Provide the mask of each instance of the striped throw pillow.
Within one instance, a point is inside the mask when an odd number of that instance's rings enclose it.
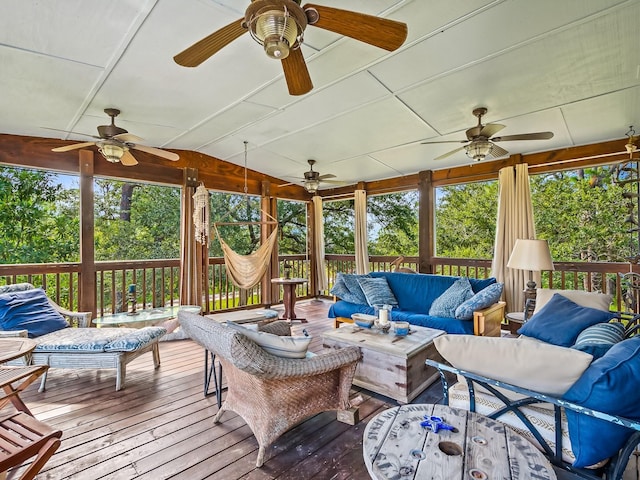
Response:
[[[618,322],[611,322],[607,323],[599,323],[583,330],[578,336],[575,343],[572,348],[594,355],[594,359],[602,357],[614,344],[621,342],[624,338],[625,328],[623,324]]]

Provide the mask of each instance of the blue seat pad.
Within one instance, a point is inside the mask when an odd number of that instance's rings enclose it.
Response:
[[[145,347],[150,343],[166,334],[166,329],[162,327],[145,327],[140,329],[128,328],[67,328],[38,337],[34,339],[37,343],[34,353],[67,352],[83,352],[90,353],[101,352],[134,351]]]

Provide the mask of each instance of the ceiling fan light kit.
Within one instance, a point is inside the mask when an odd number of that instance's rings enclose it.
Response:
[[[485,157],[491,153],[493,146],[488,140],[483,140],[481,139],[476,141],[465,146],[466,154],[475,161],[480,161],[485,159]]]
[[[99,151],[108,162],[115,163],[120,162],[121,158],[128,149],[127,145],[121,145],[116,143],[112,141],[107,140],[105,141],[96,143]]]
[[[245,23],[252,37],[263,46],[266,53],[272,59],[281,60],[288,57],[291,50],[298,47],[302,43],[303,33],[307,25],[307,19],[304,12],[298,4],[291,0],[256,0],[247,8],[245,19]]]

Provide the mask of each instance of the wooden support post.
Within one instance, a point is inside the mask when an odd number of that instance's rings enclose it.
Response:
[[[318,289],[316,271],[318,263],[323,263],[325,259],[320,259],[316,257],[315,252],[317,251],[316,246],[316,234],[315,234],[317,227],[315,224],[315,207],[313,201],[306,203],[307,207],[306,211],[307,217],[307,242],[306,244],[307,254],[310,259],[308,268],[309,280],[309,292],[313,297],[317,297],[319,293]]]
[[[94,152],[89,150],[79,150],[80,191],[80,258],[79,291],[79,311],[91,311],[94,319],[97,311],[96,286],[95,252],[94,243]]]
[[[432,259],[434,255],[435,235],[435,220],[434,216],[435,208],[435,190],[432,181],[432,171],[428,170],[419,172],[419,183],[418,187],[419,195],[419,210],[418,214],[419,220],[419,251],[418,268],[420,273],[433,273]]]
[[[279,276],[279,243],[277,238],[271,256],[270,266],[264,276],[261,283],[262,298],[262,302],[266,307],[279,302],[279,285],[273,285],[270,278],[275,278]],[[262,216],[261,221],[265,222],[270,221],[277,217],[277,198],[271,197],[271,183],[263,180],[262,185],[261,208]],[[265,242],[276,226],[273,224],[263,224],[261,230],[261,243]]]

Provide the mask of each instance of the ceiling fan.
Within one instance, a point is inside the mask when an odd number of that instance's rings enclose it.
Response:
[[[310,170],[304,173],[304,178],[299,179],[304,182],[304,187],[309,193],[314,194],[316,193],[321,183],[326,183],[340,185],[344,185],[346,182],[329,179],[335,178],[335,175],[329,174],[320,175],[319,172],[313,170],[313,166],[317,161],[309,158],[308,162],[310,166]],[[282,187],[294,184],[295,182],[282,184],[278,187]]]
[[[269,57],[281,61],[290,95],[302,95],[309,92],[313,87],[301,49],[305,28],[310,25],[334,32],[392,52],[403,44],[407,35],[407,25],[403,23],[356,12],[310,4],[300,6],[301,0],[252,0],[243,17],[220,29],[192,45],[174,57],[175,62],[186,67],[196,67],[247,31],[253,39],[260,43]]]
[[[129,149],[139,150],[173,161],[177,161],[180,157],[172,152],[153,147],[137,144],[144,139],[131,134],[126,130],[115,125],[115,118],[121,111],[114,108],[107,108],[103,111],[111,118],[111,125],[97,126],[98,136],[82,134],[88,136],[98,139],[97,141],[85,142],[54,148],[51,150],[55,152],[64,152],[96,145],[99,151],[107,161],[114,163],[119,162],[126,166],[132,166],[139,163],[131,153]]]
[[[500,124],[482,124],[482,117],[489,111],[484,107],[480,107],[473,110],[472,114],[478,118],[478,124],[466,131],[467,140],[436,141],[422,142],[424,144],[455,143],[464,143],[467,144],[437,157],[433,160],[439,160],[465,149],[467,155],[475,161],[480,161],[488,157],[496,158],[508,155],[508,151],[495,144],[495,142],[508,141],[539,140],[551,139],[554,135],[552,132],[542,132],[510,135],[499,137],[493,136],[507,126]]]

